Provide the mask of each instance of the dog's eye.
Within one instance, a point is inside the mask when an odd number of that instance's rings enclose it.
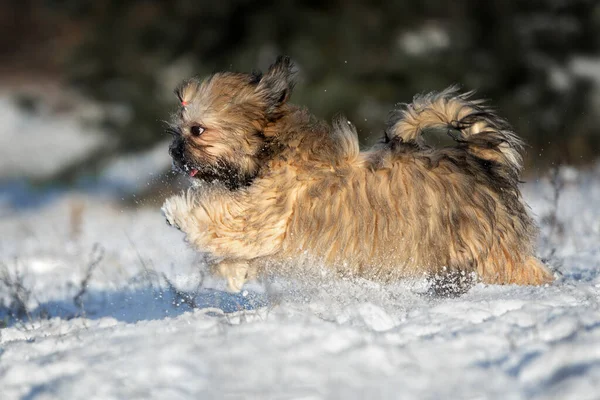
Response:
[[[204,131],[205,130],[203,127],[199,126],[192,126],[190,129],[191,134],[196,137],[201,135]]]

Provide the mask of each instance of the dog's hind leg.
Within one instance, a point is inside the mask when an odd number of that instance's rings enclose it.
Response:
[[[507,271],[511,274],[508,277],[506,284],[529,285],[533,285],[537,286],[552,283],[554,279],[553,273],[540,261],[535,257],[529,256],[523,264],[513,267],[512,271]]]
[[[501,257],[495,258],[491,256],[484,263],[479,266],[478,273],[483,283],[492,284],[503,284],[532,285],[537,286],[552,283],[554,280],[554,276],[551,270],[535,257],[531,256],[526,257],[524,261]]]

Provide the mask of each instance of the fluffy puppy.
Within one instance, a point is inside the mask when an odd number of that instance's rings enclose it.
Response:
[[[193,246],[214,256],[214,270],[227,278],[230,290],[239,291],[246,280],[261,272],[281,271],[292,260],[310,259],[303,268],[325,265],[341,275],[385,281],[406,277],[430,276],[441,289],[474,276],[489,284],[539,285],[553,281],[553,275],[533,255],[536,229],[518,190],[522,144],[506,122],[481,103],[452,89],[420,96],[393,113],[379,145],[360,153],[356,130],[342,117],[331,126],[315,118],[307,110],[287,103],[294,85],[292,65],[288,57],[279,57],[265,75],[221,72],[202,81],[194,79],[184,82],[176,91],[182,106],[168,130],[175,136],[169,150],[175,166],[199,184],[185,193],[168,199],[162,208],[168,222],[183,231]],[[454,147],[435,149],[423,144],[420,133],[429,128],[444,128],[457,143]]]

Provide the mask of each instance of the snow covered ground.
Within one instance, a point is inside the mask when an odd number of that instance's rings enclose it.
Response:
[[[425,399],[600,399],[600,168],[584,172],[564,168],[557,178],[562,187],[555,203],[553,186],[547,179],[524,184],[524,192],[542,228],[539,255],[550,260],[560,277],[549,287],[477,286],[459,298],[437,298],[426,295],[426,282],[414,281],[382,286],[368,282],[322,281],[292,282],[284,279],[250,284],[241,295],[223,292],[224,283],[206,275],[203,257],[186,248],[180,233],[165,224],[157,203],[148,202],[134,207],[99,191],[37,193],[26,186],[0,186],[0,400],[21,399],[249,398],[264,399],[378,398]],[[142,161],[162,167],[166,160],[159,147],[140,157],[117,161],[99,182],[125,179],[129,188],[144,185],[144,178],[121,173]]]
[[[58,172],[62,168],[83,158],[88,154],[106,145],[109,140],[107,136],[90,124],[85,124],[83,118],[90,118],[96,111],[90,106],[86,106],[79,103],[76,109],[81,118],[73,118],[71,114],[59,115],[45,102],[39,101],[38,109],[28,111],[18,105],[18,101],[12,93],[0,90],[0,151],[0,179],[26,177],[39,178],[46,178]]]
[[[245,293],[233,295],[223,292],[223,282],[203,276],[203,258],[186,248],[179,233],[165,225],[157,203],[130,210],[120,202],[79,193],[64,193],[40,207],[17,209],[5,204],[0,211],[0,243],[2,315],[5,327],[0,330],[0,390],[2,399],[60,399],[203,398],[284,398],[523,399],[600,399],[600,170],[581,173],[566,168],[559,177],[564,184],[553,220],[552,186],[545,180],[524,185],[525,194],[543,227],[539,255],[550,256],[553,264],[562,275],[554,285],[540,288],[478,285],[462,297],[449,299],[427,297],[424,282],[405,282],[384,287],[367,282],[275,282],[251,285]],[[89,275],[84,292],[81,283]]]

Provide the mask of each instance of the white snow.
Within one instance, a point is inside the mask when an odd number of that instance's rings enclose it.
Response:
[[[169,145],[170,141],[163,141],[148,150],[134,154],[116,156],[108,162],[106,167],[101,171],[99,182],[105,186],[115,188],[126,193],[134,193],[143,191],[152,179],[161,175],[164,171],[168,171],[173,162],[167,150]]]
[[[195,298],[197,308],[192,309],[169,288],[162,274],[178,289],[192,294],[197,287],[204,267],[202,257],[187,248],[180,234],[165,224],[156,203],[132,210],[117,202],[77,193],[64,194],[42,207],[1,212],[1,264],[14,278],[19,272],[31,293],[27,304],[29,312],[20,323],[4,314],[8,327],[0,330],[0,385],[3,399],[176,398],[290,398],[517,399],[597,399],[600,388],[600,178],[599,171],[579,172],[566,169],[557,218],[561,228],[554,230],[554,237],[545,240],[551,229],[543,223],[540,253],[543,257],[555,247],[552,263],[563,276],[549,287],[477,286],[457,299],[432,298],[425,295],[425,283],[418,281],[382,286],[368,282],[287,282],[284,278],[267,285],[251,284],[245,293],[233,295],[221,291],[224,283],[207,277]],[[542,181],[524,185],[525,194],[540,221],[552,208],[550,183]],[[101,246],[105,254],[93,273],[79,308],[74,300],[93,254],[94,242]],[[71,219],[75,205],[82,208],[80,233],[73,236]],[[9,304],[10,291],[0,286],[5,306]]]
[[[12,93],[0,92],[0,148],[0,179],[28,177],[37,178],[45,178],[51,176],[70,164],[84,158],[90,153],[106,145],[108,141],[107,136],[82,119],[76,118],[73,111],[65,113],[59,117],[41,103],[40,110],[33,112],[28,112],[19,108]],[[80,106],[77,111],[81,114],[90,114],[90,109],[83,112]]]

